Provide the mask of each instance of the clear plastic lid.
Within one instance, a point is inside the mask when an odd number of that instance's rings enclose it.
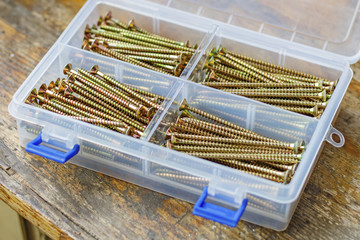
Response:
[[[352,63],[360,60],[360,0],[167,0],[151,0],[166,5],[169,7],[174,8],[237,26],[290,41],[313,47],[339,55]]]

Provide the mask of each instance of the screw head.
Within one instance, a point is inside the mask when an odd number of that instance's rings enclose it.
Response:
[[[108,12],[107,13],[104,18],[104,21],[110,20],[112,17],[112,12],[110,11]]]
[[[211,70],[210,70],[207,75],[205,79],[205,81],[212,81],[217,79],[217,77],[215,71]]]
[[[297,167],[299,163],[295,163],[290,170],[291,172],[290,171],[291,176],[294,174]]]
[[[220,45],[217,52],[220,56],[221,55],[225,56],[227,53],[227,52],[224,47]]]
[[[93,43],[91,44],[90,49],[95,50],[98,48],[102,50],[107,50],[107,48],[103,45],[101,45],[98,39],[95,39]]]
[[[99,66],[97,65],[95,65],[91,68],[90,73],[92,74],[96,74],[99,70]]]
[[[321,97],[323,102],[325,102],[327,99],[326,90],[323,90],[320,94],[319,92],[319,97]]]
[[[172,144],[176,144],[177,143],[177,139],[173,134],[170,139],[170,140]]]
[[[88,40],[84,40],[82,44],[81,49],[88,50],[88,52],[91,48],[91,46]]]
[[[72,90],[70,86],[68,87],[62,92],[65,94],[63,95],[67,97],[73,95],[74,91]]]
[[[146,115],[148,118],[152,118],[155,114],[156,113],[156,109],[154,107],[150,107],[146,113]]]
[[[106,24],[106,23],[103,18],[104,17],[100,16],[97,22],[97,26],[99,26],[103,24],[103,23]]]
[[[48,85],[47,89],[50,90],[51,90],[57,87],[58,85],[59,87],[59,84],[60,78],[56,78],[58,79],[54,82],[55,81],[51,81]]]
[[[135,132],[133,127],[128,127],[125,133],[127,135],[132,136]]]
[[[303,140],[301,141],[299,141],[299,148],[302,152],[303,151],[306,149],[305,141]]]
[[[185,109],[185,110],[182,111],[179,117],[179,118],[183,118],[187,117],[191,118],[195,118],[189,111]]]
[[[37,93],[36,89],[34,88],[29,95],[25,101],[25,103],[35,106],[39,106],[37,102],[37,101],[36,97]]]
[[[179,57],[179,62],[184,63],[188,60],[188,55],[187,55],[183,53],[181,53]]]
[[[283,183],[285,184],[288,183],[291,172],[290,170],[286,170],[285,172],[284,179]]]
[[[180,105],[179,110],[181,111],[186,109],[190,106],[189,105],[186,100],[187,99],[183,99],[183,100]]]
[[[213,48],[212,48],[208,55],[209,59],[210,58],[217,54],[217,51],[215,47]]]
[[[46,93],[47,87],[45,83],[44,83],[39,87],[38,92],[38,94],[43,97],[47,97]],[[50,84],[52,83],[53,86],[54,84],[54,82],[51,82]]]
[[[91,37],[91,29],[89,25],[87,24],[85,28],[84,33],[86,35],[90,35]]]
[[[315,105],[314,107],[310,109],[310,110],[314,116],[317,116],[319,113],[318,109],[318,105]]]
[[[71,72],[72,68],[72,64],[68,63],[64,68],[63,72],[64,74],[69,75]]]
[[[184,65],[181,63],[180,63],[176,65],[173,71],[173,72],[175,76],[179,76],[181,73],[183,69]]]
[[[128,24],[128,28],[135,28],[135,20],[133,19],[131,19]]]
[[[147,114],[146,108],[144,106],[140,106],[136,112],[137,115],[140,116],[146,116]]]

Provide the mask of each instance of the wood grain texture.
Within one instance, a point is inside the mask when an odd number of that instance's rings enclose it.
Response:
[[[359,175],[360,143],[360,63],[353,65],[354,77],[342,103],[342,109],[334,126],[344,134],[346,141],[344,148],[335,148],[326,143],[318,162],[303,194],[288,229],[283,232],[276,232],[241,220],[236,228],[231,228],[191,215],[193,205],[92,171],[69,164],[61,165],[27,153],[19,145],[16,123],[9,114],[7,108],[12,96],[47,51],[51,47],[85,1],[52,0],[24,1],[0,1],[0,67],[0,98],[1,102],[0,113],[0,198],[7,203],[21,215],[38,226],[52,238],[101,239],[228,239],[243,238],[256,239],[260,238],[275,239],[305,238],[312,239],[360,239],[359,221],[360,217],[360,179]]]

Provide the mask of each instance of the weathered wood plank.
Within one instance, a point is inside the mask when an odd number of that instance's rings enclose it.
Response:
[[[360,181],[359,177],[360,139],[360,62],[353,66],[355,75],[343,102],[341,111],[335,125],[345,136],[347,142],[343,148],[338,149],[326,144],[315,169],[304,192],[288,229],[283,232],[278,232],[240,221],[236,229],[231,228],[191,215],[192,204],[187,203],[128,183],[69,164],[61,165],[27,153],[19,146],[16,123],[6,110],[13,94],[55,41],[85,1],[51,1],[40,0],[36,1],[16,1],[0,2],[0,67],[0,98],[1,102],[0,113],[0,197],[13,208],[32,222],[39,226],[52,238],[69,237],[84,239],[163,239],[176,238],[207,239],[262,238],[279,239],[300,238],[325,239],[360,239],[358,223],[360,216]]]

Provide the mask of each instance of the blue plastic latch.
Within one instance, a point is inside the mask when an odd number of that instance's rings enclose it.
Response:
[[[55,161],[59,163],[64,163],[73,157],[79,152],[80,148],[79,144],[75,144],[73,148],[67,152],[63,152],[41,145],[42,141],[41,132],[37,137],[26,145],[25,149],[26,151],[49,159]]]
[[[196,203],[193,209],[193,214],[199,216],[218,222],[222,224],[225,224],[229,226],[234,227],[236,226],[246,207],[248,202],[248,199],[243,199],[242,203],[239,209],[236,211],[231,210],[211,203],[205,202],[205,200],[207,196],[208,186],[206,186],[202,194]]]

